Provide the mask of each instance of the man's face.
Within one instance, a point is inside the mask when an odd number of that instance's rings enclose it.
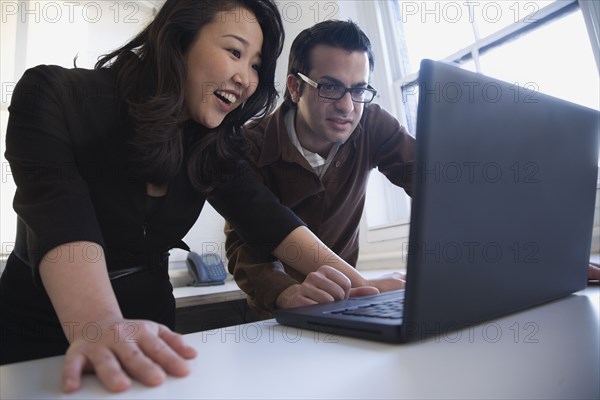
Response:
[[[350,93],[346,93],[340,100],[330,100],[319,97],[317,89],[304,82],[297,76],[289,75],[287,81],[292,100],[297,104],[297,112],[295,126],[299,140],[303,147],[322,156],[326,156],[335,143],[345,143],[360,121],[364,108],[364,104],[352,101]],[[317,83],[336,84],[346,87],[367,87],[369,78],[369,62],[367,53],[359,51],[349,52],[339,48],[323,45],[318,45],[312,50],[311,59],[312,71],[300,71]],[[300,92],[300,85],[304,86]]]

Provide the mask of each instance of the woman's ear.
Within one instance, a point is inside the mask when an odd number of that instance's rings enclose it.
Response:
[[[301,84],[298,77],[292,74],[287,75],[287,80],[286,82],[288,91],[289,91],[291,98],[291,99],[294,103],[298,103],[301,93]]]

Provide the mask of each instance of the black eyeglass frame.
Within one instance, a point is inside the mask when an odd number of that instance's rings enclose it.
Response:
[[[302,80],[316,89],[319,97],[331,100],[341,100],[349,91],[353,102],[362,103],[368,103],[372,102],[378,92],[374,88],[369,85],[366,88],[362,87],[352,87],[348,88],[340,85],[331,83],[324,84],[318,83],[309,78],[305,75],[299,72],[297,74]],[[339,97],[333,97],[321,94],[321,88],[326,85],[337,86],[344,89],[342,93]],[[360,90],[372,94],[372,97],[368,100],[356,100],[353,95],[355,90]]]

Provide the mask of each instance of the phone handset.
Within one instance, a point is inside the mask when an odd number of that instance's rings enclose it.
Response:
[[[191,278],[190,286],[202,286],[223,285],[226,277],[227,277],[227,273],[221,259],[217,253],[211,253],[199,254],[195,252],[189,252],[186,261],[188,272]]]

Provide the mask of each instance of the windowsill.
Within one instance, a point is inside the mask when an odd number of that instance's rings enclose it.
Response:
[[[386,229],[407,226],[411,223],[408,222],[397,222],[393,223],[385,224],[373,226],[368,227],[369,231],[383,230]]]
[[[410,223],[395,223],[393,224],[380,225],[378,226],[368,228],[366,234],[366,238],[369,243],[380,242],[391,240],[404,239],[408,238],[409,234]]]

